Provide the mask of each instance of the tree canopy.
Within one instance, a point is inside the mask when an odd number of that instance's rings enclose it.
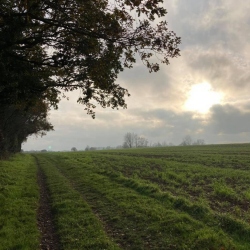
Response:
[[[81,95],[78,100],[85,108],[90,115],[95,116],[94,108],[96,104],[113,108],[126,107],[125,98],[129,94],[128,90],[117,84],[116,81],[118,74],[126,68],[131,68],[139,58],[151,72],[159,71],[159,63],[169,64],[169,58],[179,56],[179,50],[180,38],[172,31],[168,31],[167,21],[158,21],[167,14],[166,9],[162,6],[163,0],[17,0],[2,0],[0,4],[0,102],[1,108],[7,105],[24,105],[26,110],[40,99],[48,106],[56,108],[61,96],[66,92],[77,89],[81,90]]]

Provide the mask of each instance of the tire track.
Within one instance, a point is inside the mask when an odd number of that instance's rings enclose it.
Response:
[[[46,181],[46,177],[36,157],[34,155],[38,169],[37,174],[37,180],[39,188],[40,195],[39,206],[37,212],[37,221],[38,227],[40,231],[41,236],[40,247],[41,250],[58,250],[60,249],[59,238],[56,232],[53,216],[50,204],[50,196]]]

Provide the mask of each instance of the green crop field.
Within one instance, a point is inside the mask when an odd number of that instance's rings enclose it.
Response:
[[[197,249],[230,250],[250,249],[250,144],[237,144],[233,145],[218,145],[114,150],[86,152],[24,154],[15,156],[9,160],[0,162],[0,249],[32,249],[40,249],[41,233],[37,224],[37,212],[39,205],[39,186],[37,180],[37,170],[44,175],[48,196],[49,208],[52,214],[54,226],[59,243],[58,249],[132,249],[136,250],[145,249]]]

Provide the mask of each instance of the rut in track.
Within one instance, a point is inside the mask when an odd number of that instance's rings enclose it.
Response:
[[[37,213],[38,228],[39,228],[41,235],[40,249],[43,250],[58,250],[60,249],[59,240],[54,224],[52,211],[51,211],[49,191],[46,182],[46,177],[37,159],[36,158],[37,168],[38,166],[37,178],[40,194],[39,207]]]

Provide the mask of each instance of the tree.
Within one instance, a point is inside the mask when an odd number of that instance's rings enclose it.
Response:
[[[71,150],[71,151],[76,152],[77,151],[76,147],[72,147]]]
[[[179,145],[184,146],[188,146],[192,145],[192,139],[190,135],[188,135],[184,137],[182,143]]]
[[[145,137],[141,136],[136,135],[138,134],[132,133],[126,133],[124,137],[124,139],[123,148],[142,147],[147,147],[148,143],[148,141]]]
[[[154,142],[153,147],[162,147],[162,144],[159,142],[155,143]]]
[[[168,30],[165,20],[154,24],[155,18],[160,18],[166,15],[166,10],[160,5],[164,0],[116,0],[115,4],[107,0],[59,0],[55,1],[43,0],[1,0],[0,5],[0,109],[3,110],[9,106],[13,107],[22,106],[23,114],[27,114],[37,102],[46,103],[48,109],[52,107],[56,108],[60,98],[68,91],[79,89],[82,93],[77,102],[84,105],[87,113],[95,117],[94,109],[97,103],[103,107],[120,108],[126,108],[125,97],[129,95],[129,91],[115,82],[119,73],[126,68],[131,68],[136,61],[137,55],[149,70],[149,72],[158,72],[159,64],[155,59],[159,58],[161,63],[169,64],[169,58],[179,57],[179,50],[180,38],[173,32]],[[4,144],[6,139],[1,139],[4,131],[0,130],[0,139]]]
[[[25,108],[23,106],[19,105],[2,106],[0,110],[0,155],[9,152],[13,153],[21,151],[21,146],[22,142],[26,141],[27,137],[32,134],[36,134],[37,136],[41,136],[45,135],[47,131],[53,130],[53,126],[47,121],[47,114],[48,108],[46,103],[41,100],[37,100],[33,107]]]
[[[188,135],[184,137],[182,143],[181,142],[180,146],[184,146],[197,145],[205,145],[205,140],[203,139],[198,139],[195,141],[193,141],[190,135]]]
[[[147,147],[148,143],[148,141],[145,137],[141,136],[135,135],[135,147]]]
[[[205,145],[205,140],[203,139],[198,139],[192,143],[194,144],[192,145]]]
[[[123,144],[124,148],[132,148],[134,146],[135,140],[135,136],[137,136],[133,133],[131,133],[129,132],[125,134],[124,138],[124,142]]]
[[[125,140],[122,145],[122,148],[129,148],[129,146]]]
[[[0,40],[1,62],[0,70],[4,79],[1,84],[1,97],[6,96],[6,98],[1,99],[3,103],[15,102],[19,99],[29,98],[35,95],[42,95],[50,100],[55,106],[60,90],[66,91],[80,89],[83,95],[77,101],[83,104],[88,113],[94,116],[93,110],[95,106],[91,100],[95,101],[103,107],[109,106],[113,108],[126,107],[124,97],[128,95],[128,91],[115,83],[118,73],[125,68],[131,68],[136,61],[136,53],[151,73],[159,70],[159,64],[152,59],[155,54],[161,57],[161,63],[169,64],[169,58],[179,56],[179,50],[180,38],[176,36],[174,32],[168,30],[166,21],[162,21],[155,25],[154,22],[156,17],[160,18],[166,15],[166,10],[160,5],[164,0],[137,0],[117,0],[115,5],[106,0],[60,0],[56,1],[38,0],[29,0],[11,1],[3,0],[0,5]],[[23,69],[33,70],[33,74],[22,73]],[[137,12],[137,19],[134,17]],[[13,71],[13,62],[15,62]]]

